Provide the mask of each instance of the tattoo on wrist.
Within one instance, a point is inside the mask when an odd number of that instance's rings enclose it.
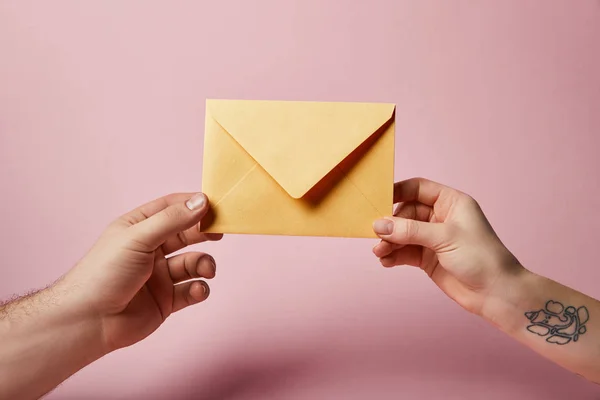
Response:
[[[557,301],[549,300],[545,305],[544,309],[525,312],[525,317],[532,323],[527,326],[527,330],[540,336],[545,337],[547,342],[560,345],[564,345],[572,341],[575,342],[588,330],[585,325],[589,319],[589,313],[585,305],[578,308],[573,306],[569,306],[565,308],[563,304]]]

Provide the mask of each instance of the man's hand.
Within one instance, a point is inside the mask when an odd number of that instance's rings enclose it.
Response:
[[[76,307],[92,310],[101,320],[106,351],[110,351],[133,344],[143,339],[157,329],[170,314],[206,299],[209,294],[209,286],[198,278],[212,279],[215,275],[216,269],[215,261],[210,255],[199,252],[189,252],[168,257],[168,255],[194,243],[221,239],[222,235],[200,233],[199,222],[209,209],[208,200],[204,194],[172,194],[148,203],[119,218],[111,224],[88,254],[70,271],[60,283],[73,300]]]
[[[373,226],[375,231],[383,240],[373,248],[374,253],[386,268],[400,265],[420,266],[445,293],[468,311],[481,315],[487,299],[492,296],[500,284],[524,271],[517,260],[502,243],[492,228],[476,201],[464,193],[431,181],[418,178],[396,183],[394,190],[394,202],[399,204],[393,217],[376,221]]]
[[[209,279],[215,276],[215,261],[211,256],[198,252],[189,252],[167,257],[172,253],[182,249],[188,245],[209,240],[219,240],[222,235],[200,233],[199,223],[208,210],[208,200],[204,194],[173,194],[148,203],[121,217],[112,223],[89,252],[77,265],[55,284],[35,294],[21,298],[0,307],[0,399],[36,399],[51,390],[75,372],[111,351],[133,344],[145,338],[159,327],[170,314],[206,299],[209,293],[209,286],[199,278]]]

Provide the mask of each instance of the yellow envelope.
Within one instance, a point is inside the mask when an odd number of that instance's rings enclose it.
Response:
[[[393,206],[394,128],[395,105],[391,104],[363,103],[221,100],[207,100],[202,189],[210,199],[212,212],[202,223],[202,231],[222,233],[349,237],[375,238],[371,225],[374,220],[391,214]]]

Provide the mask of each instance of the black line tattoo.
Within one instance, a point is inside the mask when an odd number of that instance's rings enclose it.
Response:
[[[587,329],[585,325],[589,319],[589,313],[586,307],[582,306],[578,308],[571,306],[565,308],[563,304],[556,301],[550,300],[545,304],[545,308],[535,311],[530,311],[525,313],[526,318],[531,322],[531,325],[527,326],[527,330],[540,336],[545,337],[547,342],[560,345],[564,345],[572,341],[575,342],[585,333]]]

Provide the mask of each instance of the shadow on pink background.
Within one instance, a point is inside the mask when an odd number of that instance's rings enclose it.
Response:
[[[599,298],[600,267],[597,260],[600,194],[600,3],[596,1],[332,1],[310,0],[282,1],[20,1],[0,1],[0,180],[2,195],[0,214],[0,298],[47,285],[75,264],[113,217],[152,198],[174,191],[192,191],[200,188],[205,98],[227,98],[395,102],[397,106],[397,179],[420,175],[453,185],[477,197],[502,238],[528,268]],[[202,247],[218,259],[218,271],[209,302],[174,315],[157,333],[143,343],[108,356],[75,376],[50,395],[49,399],[397,399],[502,399],[599,398],[600,389],[552,364],[461,309],[438,291],[422,272],[407,267],[384,270],[370,252],[375,240],[230,236]]]

